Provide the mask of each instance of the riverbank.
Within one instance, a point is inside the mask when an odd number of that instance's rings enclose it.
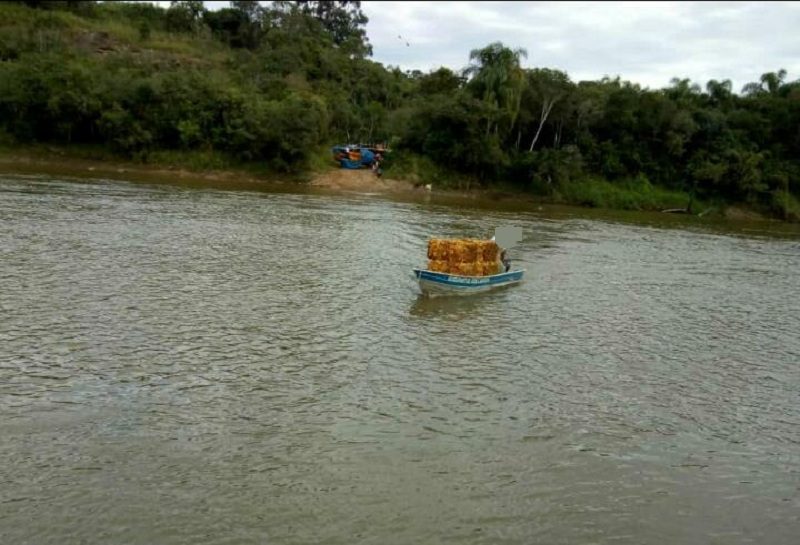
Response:
[[[201,166],[189,159],[173,156],[174,161],[154,161],[146,163],[121,160],[98,150],[74,149],[45,145],[20,148],[0,148],[0,171],[33,174],[55,174],[82,177],[101,177],[111,179],[158,182],[163,181],[238,189],[250,187],[273,186],[305,187],[336,192],[403,194],[428,194],[434,191],[440,195],[471,199],[487,199],[537,203],[541,204],[547,202],[530,195],[504,191],[471,188],[470,190],[434,187],[409,180],[385,176],[379,177],[369,170],[347,170],[319,161],[304,173],[278,173],[252,165],[233,166],[229,165],[212,168]]]
[[[175,156],[146,163],[121,160],[102,151],[90,149],[75,149],[49,145],[20,148],[0,147],[0,171],[33,174],[52,174],[150,182],[165,182],[236,189],[283,186],[289,188],[303,187],[325,191],[404,195],[429,194],[472,200],[488,200],[500,203],[509,202],[534,206],[552,204],[577,206],[585,208],[616,210],[636,210],[624,188],[619,189],[607,182],[599,181],[591,187],[591,200],[582,195],[565,195],[558,199],[552,199],[519,191],[509,187],[489,189],[471,187],[467,189],[424,184],[417,181],[385,176],[379,178],[368,170],[343,170],[319,161],[306,172],[290,174],[273,172],[256,165],[221,165],[212,169],[187,157]],[[741,205],[705,206],[696,208],[696,213],[721,219],[752,221],[779,221]],[[659,207],[654,204],[644,210],[658,211]]]
[[[266,182],[275,183],[303,183],[302,179],[295,176],[279,176],[273,173],[259,173],[245,168],[223,168],[207,169],[193,168],[187,164],[155,162],[147,163],[127,161],[110,156],[83,150],[77,152],[54,146],[39,146],[20,149],[0,149],[0,168],[7,171],[23,173],[58,174],[86,177],[106,177],[110,179],[133,179],[137,181],[159,180],[166,181],[206,181],[224,185],[229,184],[237,186],[262,184]]]

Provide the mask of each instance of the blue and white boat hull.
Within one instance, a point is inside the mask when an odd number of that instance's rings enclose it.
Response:
[[[414,274],[423,293],[427,295],[466,295],[484,292],[506,286],[512,285],[521,282],[525,270],[511,271],[495,275],[477,277],[463,276],[418,269],[414,269]]]

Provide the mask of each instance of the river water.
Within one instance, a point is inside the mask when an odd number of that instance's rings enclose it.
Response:
[[[327,195],[304,191],[250,191],[5,174],[0,186],[0,544],[215,544],[272,543],[379,544],[798,543],[800,521],[800,232],[790,230],[773,237],[768,226],[728,229],[694,221],[546,209],[539,210],[366,195]],[[499,225],[522,226],[525,239],[510,252],[515,266],[528,269],[525,283],[494,293],[462,299],[422,299],[410,271],[424,263],[427,237],[489,237]]]

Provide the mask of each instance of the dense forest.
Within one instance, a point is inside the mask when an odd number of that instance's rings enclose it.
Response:
[[[800,80],[788,82],[785,70],[764,73],[759,80],[734,91],[730,81],[708,81],[703,85],[675,77],[668,88],[653,90],[619,79],[573,82],[565,72],[551,68],[522,68],[523,60],[536,54],[495,42],[465,54],[464,70],[406,71],[374,62],[360,1],[230,2],[230,7],[210,12],[198,1],[172,2],[169,8],[134,2],[30,1],[0,4],[0,146],[8,148],[38,143],[105,149],[127,159],[154,162],[182,156],[206,167],[258,163],[280,172],[313,168],[333,143],[385,140],[394,150],[385,166],[387,174],[443,184],[474,184],[483,187],[512,187],[559,201],[627,208],[681,207],[693,212],[710,203],[740,203],[782,219],[800,219]]]

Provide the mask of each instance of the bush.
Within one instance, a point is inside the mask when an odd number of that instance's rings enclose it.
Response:
[[[643,174],[636,178],[625,180],[619,183],[612,183],[605,180],[593,178],[586,178],[560,187],[557,192],[557,196],[562,200],[569,203],[601,208],[610,208],[630,210],[659,210],[673,208],[684,208],[687,204],[689,199],[688,194],[678,191],[672,191],[651,185]]]
[[[522,152],[512,156],[511,163],[507,171],[507,177],[520,187],[539,195],[554,195],[559,188],[567,185],[583,176],[583,159],[577,147],[573,146],[568,146],[563,149],[545,149],[533,152]]]

